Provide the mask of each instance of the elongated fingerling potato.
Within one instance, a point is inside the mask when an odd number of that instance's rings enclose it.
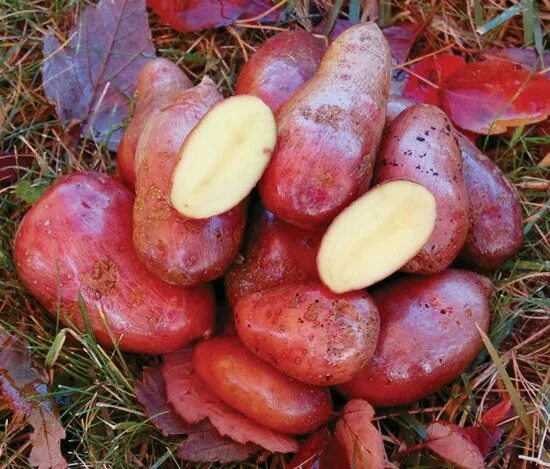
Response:
[[[379,320],[377,308],[367,292],[355,292],[338,296],[320,284],[293,284],[272,288],[248,295],[239,300],[235,308],[235,324],[239,337],[247,348],[289,376],[306,383],[323,386],[331,385],[348,381],[368,362],[374,352],[379,332]]]
[[[137,151],[138,167],[133,239],[139,257],[155,275],[172,284],[195,285],[221,276],[237,254],[246,221],[246,201],[223,214],[199,220],[187,218],[179,214],[170,204],[171,177],[178,160],[178,151],[188,134],[208,110],[222,99],[210,79],[205,79],[200,85],[182,93],[148,123],[142,134]]]
[[[238,299],[248,294],[284,284],[299,283],[306,281],[314,281],[318,279],[316,260],[319,245],[322,235],[322,231],[306,231],[293,226],[279,219],[258,204],[254,209],[252,215],[246,241],[241,251],[242,256],[236,260],[224,275],[226,295],[230,304],[234,307]]]
[[[83,329],[84,324],[78,298],[81,294],[96,339],[103,345],[112,346],[114,341],[120,341],[121,350],[144,353],[163,353],[181,348],[194,339],[212,333],[215,303],[209,287],[183,288],[169,285],[149,272],[139,260],[132,244],[132,216],[133,194],[119,182],[108,176],[93,172],[71,174],[61,178],[51,186],[25,216],[16,235],[14,251],[15,264],[23,283],[54,317],[59,313],[62,323]]]
[[[464,181],[461,155],[454,131],[448,118],[440,109],[434,106],[415,104],[399,114],[386,130],[376,166],[374,184],[395,180],[409,180],[421,184],[435,196],[437,207],[437,217],[435,227],[430,237],[418,254],[403,267],[403,271],[423,274],[440,272],[449,266],[457,256],[465,241],[468,231],[468,198]]]
[[[328,389],[305,384],[288,377],[268,363],[261,360],[246,348],[237,337],[219,337],[199,343],[194,347],[192,361],[196,376],[212,390],[227,404],[257,422],[261,423],[271,429],[290,434],[303,434],[312,432],[328,420],[332,409],[331,398]]]
[[[487,278],[475,273],[459,270],[448,270],[442,273],[425,276],[408,276],[392,281],[371,292],[380,312],[381,325],[379,340],[372,360],[350,381],[339,386],[339,390],[349,398],[365,399],[374,406],[391,406],[407,404],[433,393],[454,379],[465,370],[481,349],[483,343],[477,327],[486,332],[489,327],[491,312],[489,301],[492,292],[491,283]]]
[[[516,192],[504,173],[494,163],[463,136],[459,136],[464,168],[464,179],[468,195],[470,224],[467,239],[460,253],[460,258],[470,265],[483,270],[494,269],[519,250],[523,240],[521,207]]]
[[[305,31],[283,31],[270,38],[262,44],[242,68],[236,84],[235,94],[250,94],[260,98],[275,112],[305,83],[310,79],[317,70],[326,48],[324,41]]]
[[[345,31],[328,49],[316,74],[283,105],[277,113],[278,142],[270,163],[259,185],[260,194],[265,207],[280,218],[294,225],[307,229],[324,227],[346,206],[365,191],[370,181],[375,158],[385,121],[391,61],[389,46],[381,31],[375,24],[360,24]]]
[[[192,87],[192,83],[178,66],[163,58],[155,58],[144,66],[139,75],[136,93],[136,104],[132,119],[124,133],[117,154],[117,171],[120,178],[130,189],[135,190],[136,170],[135,159],[138,140],[147,122],[169,103],[174,94]]]

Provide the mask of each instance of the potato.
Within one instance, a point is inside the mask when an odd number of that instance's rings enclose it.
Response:
[[[185,140],[178,154],[178,159],[173,171],[170,198],[172,206],[182,215],[196,219],[202,219],[222,214],[232,209],[245,199],[257,184],[269,162],[277,140],[277,131],[273,114],[268,106],[258,97],[247,95],[234,96],[214,105],[193,129]]]
[[[134,190],[136,177],[135,160],[136,150],[139,138],[148,120],[158,113],[164,106],[168,104],[174,94],[192,87],[192,83],[178,66],[163,58],[155,58],[142,68],[139,76],[136,93],[136,104],[133,117],[122,137],[117,156],[117,169],[119,177],[130,189]]]
[[[188,134],[210,107],[220,101],[221,97],[210,80],[206,78],[200,85],[182,93],[167,107],[149,122],[144,130],[138,146],[137,157],[140,162],[137,177],[133,240],[139,257],[153,273],[169,283],[189,286],[208,281],[221,276],[237,254],[246,221],[246,202],[241,204],[225,213],[202,220],[194,220],[180,215],[170,204],[171,175],[178,160],[178,150]]]
[[[305,231],[291,225],[277,218],[258,204],[255,208],[248,232],[248,238],[242,251],[242,258],[238,261],[234,262],[225,275],[225,289],[230,305],[234,307],[238,299],[250,293],[256,292],[275,286],[318,279],[316,263],[316,256],[322,235],[322,231]]]
[[[346,382],[359,372],[373,355],[379,332],[379,320],[378,311],[371,297],[365,292],[355,292],[337,296],[321,284],[295,284],[281,286],[248,295],[239,300],[234,310],[236,331],[244,345],[258,356],[276,367],[285,374],[305,383],[322,386]]]
[[[440,109],[434,106],[416,104],[403,111],[387,128],[376,164],[374,183],[378,184],[390,180],[406,179],[424,185],[435,197],[437,205],[437,218],[435,228],[430,237],[419,253],[402,268],[403,271],[423,274],[440,272],[449,266],[457,256],[466,239],[468,228],[468,199],[463,177],[462,160],[454,131],[448,118]]]
[[[515,190],[505,175],[496,164],[483,154],[466,137],[458,136],[464,165],[464,176],[469,202],[469,210],[470,224],[466,242],[460,254],[460,258],[473,266],[483,270],[494,269],[519,250],[523,240],[521,207]]]
[[[435,196],[423,186],[414,182],[403,180],[395,180],[383,183],[370,190],[351,204],[337,216],[327,230],[322,240],[317,258],[318,273],[323,283],[336,293],[343,293],[367,287],[393,274],[417,254],[434,231],[437,213]]]
[[[290,434],[303,434],[312,432],[328,420],[332,409],[331,398],[328,388],[317,387],[304,384],[286,376],[271,365],[261,360],[246,348],[236,336],[214,338],[200,343],[194,347],[192,361],[196,376],[218,395],[227,404],[257,422],[261,423],[268,428]]]
[[[318,68],[326,48],[324,41],[305,31],[285,31],[277,34],[264,42],[242,68],[236,84],[235,94],[250,94],[260,98],[275,112],[306,82],[311,78]]]
[[[59,179],[51,186],[25,216],[19,227],[15,240],[14,255],[16,267],[24,284],[55,318],[59,313],[62,323],[83,329],[84,325],[78,298],[81,293],[96,339],[103,345],[112,347],[112,340],[105,326],[106,321],[115,341],[121,339],[120,346],[122,350],[143,353],[164,353],[182,348],[192,340],[210,334],[214,318],[214,302],[211,290],[205,286],[188,289],[169,285],[151,274],[139,260],[132,244],[132,214],[133,194],[119,182],[105,175],[92,172],[70,174]]]
[[[353,379],[338,388],[346,397],[364,399],[376,406],[392,406],[406,404],[422,398],[438,390],[461,374],[482,348],[482,342],[477,326],[486,332],[489,326],[491,313],[489,302],[492,289],[490,280],[476,273],[451,269],[442,273],[425,276],[409,276],[392,281],[371,292],[380,312],[381,326],[378,344],[373,359]]]
[[[278,144],[259,186],[260,194],[265,207],[281,219],[305,229],[324,227],[345,207],[367,189],[371,178],[375,158],[385,121],[391,62],[389,46],[376,24],[360,24],[345,31],[329,48],[322,61],[318,72],[277,111]]]

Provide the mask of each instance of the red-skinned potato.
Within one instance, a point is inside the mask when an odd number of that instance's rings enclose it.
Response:
[[[150,120],[143,132],[138,146],[137,157],[139,164],[137,177],[133,240],[139,257],[153,273],[169,283],[189,286],[208,281],[221,276],[237,254],[246,221],[246,201],[222,214],[201,220],[191,219],[181,215],[170,205],[171,176],[178,159],[178,151],[185,138],[201,118],[211,107],[222,99],[210,79],[205,79],[201,84],[176,96],[169,106]]]
[[[72,174],[59,179],[51,186],[25,216],[16,235],[14,254],[15,263],[22,281],[31,292],[55,317],[59,311],[62,322],[83,329],[83,321],[78,299],[81,293],[96,339],[103,345],[112,346],[112,341],[102,319],[103,314],[115,340],[121,339],[120,346],[122,350],[143,353],[164,353],[182,348],[195,338],[210,335],[213,324],[215,307],[212,293],[206,285],[188,289],[169,285],[151,274],[139,260],[132,244],[132,216],[133,194],[119,182],[108,176],[92,172]]]
[[[238,299],[250,293],[285,284],[318,280],[316,258],[323,232],[319,231],[306,231],[293,226],[279,219],[258,204],[253,211],[246,241],[242,251],[242,257],[229,268],[224,277],[226,294],[230,305],[234,307]]]
[[[448,270],[442,273],[425,276],[409,276],[392,281],[371,292],[380,312],[381,328],[377,347],[372,360],[349,382],[339,386],[339,390],[349,398],[365,399],[375,406],[391,406],[407,404],[431,394],[457,377],[470,363],[482,348],[482,341],[477,327],[484,331],[488,330],[491,314],[489,302],[492,291],[491,283],[487,278],[475,273],[459,270]]]
[[[468,213],[468,198],[464,181],[461,154],[454,131],[448,118],[437,106],[415,104],[399,114],[386,130],[375,170],[374,184],[378,184],[386,181],[404,179],[419,183],[431,192],[435,197],[437,205],[437,218],[435,228],[420,252],[403,267],[403,271],[423,274],[441,272],[451,264],[457,256],[466,239],[469,224]]]
[[[234,94],[250,94],[260,98],[275,112],[316,72],[326,48],[324,41],[305,31],[285,31],[277,34],[263,43],[249,60],[243,66],[238,78]]]
[[[389,46],[382,33],[375,24],[361,24],[347,30],[329,47],[316,74],[289,99],[276,114],[278,133],[277,147],[259,185],[260,194],[265,207],[280,218],[294,225],[307,229],[324,227],[346,206],[366,190],[370,181],[375,158],[385,121],[391,62]]]
[[[468,192],[470,225],[466,241],[460,253],[460,258],[468,264],[483,270],[494,269],[519,250],[523,240],[521,207],[515,190],[503,172],[487,156],[482,153],[465,137],[459,135],[459,140],[463,160],[465,184]]]
[[[240,299],[235,308],[235,326],[240,339],[247,348],[289,376],[311,385],[326,386],[346,382],[359,372],[373,355],[379,332],[379,320],[378,311],[371,297],[365,292],[354,292],[338,296],[320,284],[295,284],[277,287],[248,295]]]
[[[147,122],[170,102],[174,94],[192,87],[192,83],[180,68],[175,64],[163,58],[155,58],[144,66],[139,75],[136,93],[136,104],[132,119],[122,137],[117,156],[117,173],[126,186],[133,190],[135,189],[136,174],[135,157],[139,138]]]
[[[214,338],[200,343],[194,347],[192,361],[196,376],[218,395],[224,402],[253,420],[271,429],[290,434],[303,434],[312,432],[328,420],[332,409],[331,399],[328,388],[317,387],[304,384],[286,376],[267,362],[262,361],[246,348],[236,336]]]

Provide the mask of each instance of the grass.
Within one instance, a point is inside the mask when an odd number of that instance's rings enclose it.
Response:
[[[131,383],[145,363],[156,359],[115,353],[98,347],[90,336],[77,334],[56,324],[19,283],[11,256],[13,236],[24,213],[53,179],[71,171],[90,169],[112,173],[115,168],[114,156],[102,147],[66,134],[43,94],[40,71],[42,35],[50,26],[66,33],[84,3],[72,0],[0,0],[0,104],[4,121],[0,134],[1,150],[34,155],[35,162],[14,185],[0,188],[0,321],[7,330],[21,334],[30,341],[37,363],[44,364],[51,378],[51,390],[60,407],[67,437],[62,446],[72,467],[183,467],[175,455],[178,440],[164,438],[150,425],[134,397]],[[403,449],[419,442],[424,435],[423,422],[442,418],[464,426],[477,422],[482,412],[512,388],[520,402],[521,417],[511,418],[505,438],[487,459],[489,467],[533,467],[537,461],[550,461],[544,442],[548,440],[550,361],[550,334],[548,288],[550,273],[550,231],[548,170],[536,166],[542,158],[541,145],[550,144],[550,139],[532,126],[518,129],[509,136],[491,137],[482,142],[490,156],[505,170],[519,192],[523,206],[525,242],[519,254],[491,274],[497,290],[494,301],[494,317],[488,340],[491,357],[484,351],[463,375],[438,393],[405,409],[386,409],[379,412],[376,420],[384,435],[387,453],[395,467],[442,467],[443,463],[424,451],[398,456]],[[476,49],[491,47],[517,47],[537,40],[537,21],[521,14],[500,23],[481,36],[476,29],[502,14],[511,6],[502,2],[428,1],[402,2],[382,0],[377,12],[385,21],[399,19],[422,21],[434,16],[410,57],[417,58],[451,44],[454,51],[475,57]],[[252,28],[234,26],[225,30],[180,35],[152,20],[154,39],[159,54],[179,63],[195,80],[208,73],[227,95],[232,91],[236,75],[246,55],[250,55],[261,41],[276,31],[268,27]],[[0,405],[0,467],[29,467],[28,428],[11,419],[11,414]],[[289,0],[285,6],[293,22],[309,29],[321,15],[328,16],[339,1],[321,0]],[[351,2],[341,10],[357,18],[357,1]],[[258,465],[284,466],[282,457]],[[550,18],[550,11],[539,11],[541,23]],[[255,462],[235,466],[256,467]]]

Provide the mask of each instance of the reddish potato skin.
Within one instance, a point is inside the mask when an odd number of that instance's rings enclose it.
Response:
[[[178,66],[163,58],[155,58],[145,65],[139,75],[136,93],[136,104],[133,117],[123,135],[117,154],[117,168],[118,176],[127,187],[134,191],[136,180],[136,173],[135,156],[139,138],[148,120],[158,113],[170,100],[175,93],[193,87],[192,83]]]
[[[505,175],[496,164],[478,150],[466,137],[458,136],[464,165],[464,177],[469,199],[469,210],[470,224],[467,239],[460,253],[460,258],[468,264],[482,270],[494,269],[519,250],[523,240],[521,207],[515,190]]]
[[[105,346],[113,346],[100,315],[102,311],[116,340],[123,336],[120,346],[122,350],[143,353],[158,354],[180,349],[194,339],[210,334],[213,326],[215,306],[211,290],[205,286],[189,289],[169,285],[152,275],[139,260],[132,244],[132,214],[133,194],[119,182],[108,176],[92,172],[70,174],[57,180],[28,212],[21,223],[15,239],[14,256],[16,267],[23,282],[30,291],[55,317],[59,308],[61,321],[67,325],[74,323],[80,330],[84,328],[77,295],[82,295],[96,339]]]
[[[271,365],[261,360],[246,348],[236,336],[225,336],[201,342],[194,347],[192,361],[196,376],[218,395],[224,402],[253,420],[264,425],[268,428],[290,434],[305,434],[313,431],[327,421],[330,416],[332,408],[331,398],[328,389],[304,384],[286,376]]]
[[[364,399],[376,406],[391,406],[407,404],[432,394],[458,376],[475,357],[483,345],[476,324],[484,331],[488,330],[491,314],[489,302],[492,290],[491,282],[487,278],[475,273],[454,269],[428,276],[408,276],[389,283],[371,292],[380,312],[381,326],[379,340],[374,356],[367,366],[349,382],[338,387],[346,397]]]
[[[375,24],[361,24],[346,30],[329,47],[316,74],[285,103],[276,114],[278,141],[270,162],[258,186],[264,206],[281,219],[304,229],[318,229],[324,227],[345,207],[365,191],[370,181],[375,158],[385,121],[391,62],[389,45]]]
[[[275,112],[306,82],[314,75],[318,68],[326,48],[324,41],[305,31],[285,31],[277,34],[262,44],[250,59],[246,62],[241,71],[235,89],[235,94],[250,94],[260,98]]]
[[[277,218],[270,212],[259,205],[254,209],[248,233],[248,238],[242,250],[242,259],[238,262],[234,262],[225,275],[225,284],[226,294],[230,305],[234,307],[238,299],[250,293],[285,284],[318,280],[316,258],[323,233],[322,231],[305,231],[291,225]]]
[[[342,295],[335,294],[321,284],[296,284],[277,287],[248,295],[239,300],[234,311],[236,331],[244,345],[262,359],[270,363],[287,375],[305,383],[321,386],[328,386],[348,381],[363,368],[374,353],[379,333],[379,317],[377,307],[367,292],[353,292]]]
[[[430,237],[419,253],[401,269],[406,272],[426,274],[440,272],[447,268],[457,256],[465,241],[468,231],[468,198],[464,181],[461,154],[454,131],[447,116],[436,106],[415,104],[399,114],[386,130],[375,170],[374,185],[392,180],[405,179],[421,184],[431,191],[436,198],[437,208],[436,226]]]
[[[173,101],[148,123],[139,142],[137,156],[139,163],[137,178],[133,240],[139,257],[153,273],[169,283],[190,286],[209,281],[221,276],[237,255],[246,222],[246,200],[226,213],[205,219],[191,219],[179,214],[170,204],[171,175],[179,157],[178,150],[188,134],[206,112],[222,98],[208,78],[195,88],[181,93]]]

